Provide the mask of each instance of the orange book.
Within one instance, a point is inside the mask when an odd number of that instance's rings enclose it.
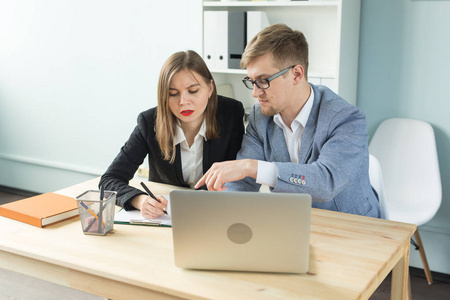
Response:
[[[46,193],[40,195],[8,203],[0,206],[0,216],[6,217],[26,223],[39,227],[41,227],[78,215],[78,210],[76,200],[73,198],[53,193]]]

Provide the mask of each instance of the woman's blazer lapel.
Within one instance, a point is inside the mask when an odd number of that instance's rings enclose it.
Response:
[[[177,145],[176,146],[176,153],[175,160],[173,164],[176,177],[181,186],[186,186],[185,182],[184,181],[182,170],[180,146],[180,144],[179,144]]]

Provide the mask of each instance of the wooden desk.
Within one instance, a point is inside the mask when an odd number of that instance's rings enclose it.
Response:
[[[91,293],[114,299],[175,299],[179,298],[202,299],[368,299],[392,269],[392,299],[405,299],[408,292],[409,239],[416,229],[415,225],[314,209],[312,209],[310,270],[308,275],[186,270],[177,268],[174,263],[171,229],[145,226],[115,225],[113,232],[105,236],[83,235],[78,217],[51,225],[43,229],[0,216],[0,267]],[[97,189],[97,179],[58,191],[58,193],[74,197],[89,189]],[[171,186],[149,183],[154,193],[168,194]]]

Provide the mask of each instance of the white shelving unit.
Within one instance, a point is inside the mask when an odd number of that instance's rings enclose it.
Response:
[[[202,5],[203,11],[264,11],[267,15],[270,25],[278,23],[284,23],[292,28],[303,32],[309,44],[309,58],[310,62],[308,74],[308,79],[311,83],[326,85],[352,104],[356,104],[358,56],[360,19],[360,0],[321,0],[299,1],[212,1],[204,0]],[[213,75],[218,85],[225,84],[232,84],[235,98],[242,101],[247,109],[257,101],[251,96],[251,91],[245,88],[241,81],[246,75],[246,70],[228,69],[212,69]]]

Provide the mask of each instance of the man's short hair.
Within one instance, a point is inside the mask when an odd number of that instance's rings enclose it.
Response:
[[[299,64],[303,66],[305,74],[306,76],[309,64],[308,57],[308,44],[303,33],[297,30],[293,30],[285,24],[275,24],[265,28],[260,32],[247,44],[240,63],[242,69],[246,69],[248,64],[252,62],[255,59],[268,53],[272,54],[275,64],[279,69],[283,69],[293,65]]]

